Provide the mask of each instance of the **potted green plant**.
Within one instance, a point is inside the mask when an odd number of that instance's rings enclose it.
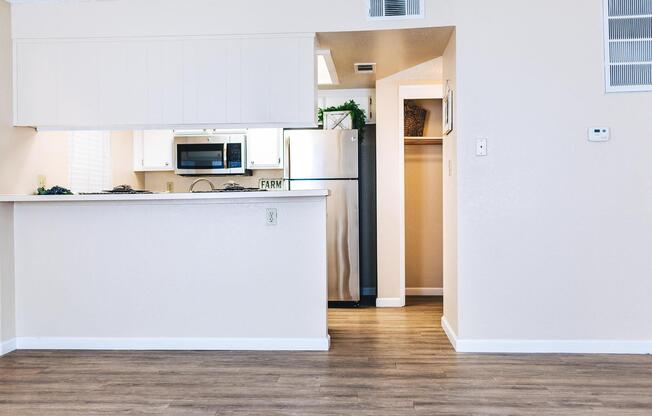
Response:
[[[351,113],[353,125],[353,128],[358,130],[361,136],[363,134],[367,119],[366,115],[365,110],[361,109],[357,103],[353,100],[351,100],[339,106],[334,106],[326,108],[320,108],[318,114],[318,119],[320,123],[324,123],[324,113],[331,112],[336,112],[347,111]]]
[[[73,194],[69,189],[58,186],[55,186],[47,190],[45,187],[41,187],[37,189],[36,194],[39,195],[73,195]]]

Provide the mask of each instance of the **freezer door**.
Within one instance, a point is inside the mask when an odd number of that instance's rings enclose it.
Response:
[[[359,247],[358,180],[330,180],[326,181],[312,180],[300,180],[298,181],[290,181],[290,190],[301,190],[328,189],[330,193],[327,199],[327,229],[328,289],[329,301],[356,302],[360,300]]]
[[[287,179],[358,179],[358,130],[287,130],[284,132],[285,138],[285,151],[286,169],[285,174]]]

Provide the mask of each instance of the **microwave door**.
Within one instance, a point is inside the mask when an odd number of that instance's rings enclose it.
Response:
[[[226,155],[224,143],[206,143],[204,144],[179,144],[177,147],[177,169],[183,173],[192,174],[201,174],[208,171],[221,170],[225,169],[225,161]]]

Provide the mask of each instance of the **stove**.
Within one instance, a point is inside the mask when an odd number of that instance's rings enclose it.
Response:
[[[150,194],[154,194],[154,192],[146,190],[134,190],[131,186],[127,185],[121,185],[116,187],[111,190],[105,190],[98,192],[80,193],[80,195],[135,195]]]
[[[153,194],[155,193],[151,191],[139,190],[135,190],[131,191],[121,192],[107,191],[93,192],[83,193],[79,193],[79,195],[136,195]]]

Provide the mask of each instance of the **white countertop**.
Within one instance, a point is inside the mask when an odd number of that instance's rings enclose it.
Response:
[[[328,196],[329,190],[298,190],[296,191],[274,191],[252,192],[234,192],[212,193],[166,193],[144,194],[117,194],[95,195],[54,195],[50,196],[30,195],[0,195],[0,202],[76,202],[99,201],[147,201],[170,200],[180,201],[185,200],[250,199],[273,198],[292,198],[315,197],[323,197]]]

